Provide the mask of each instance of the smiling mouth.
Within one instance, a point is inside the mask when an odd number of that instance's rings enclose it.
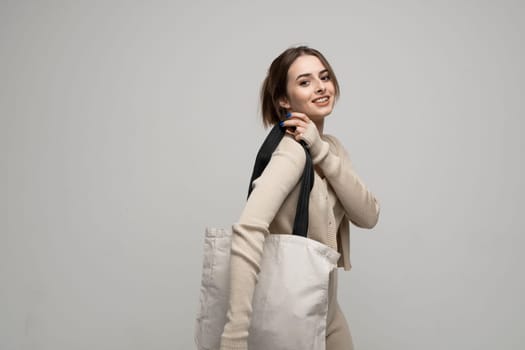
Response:
[[[322,96],[324,97],[317,98],[312,101],[314,103],[323,103],[328,101],[329,100],[329,96]]]

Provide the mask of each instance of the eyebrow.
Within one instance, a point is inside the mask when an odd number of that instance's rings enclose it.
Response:
[[[299,75],[298,75],[296,79],[297,80],[302,77],[312,76],[312,73],[304,73]],[[325,69],[321,71],[320,70],[319,74],[324,74],[322,73],[328,72],[328,69]]]

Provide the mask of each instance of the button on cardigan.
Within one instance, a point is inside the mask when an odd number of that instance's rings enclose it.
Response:
[[[303,148],[292,136],[285,134],[272,156],[270,161],[261,176],[253,181],[253,190],[247,201],[239,219],[232,227],[232,240],[230,269],[230,298],[226,324],[221,339],[221,350],[240,349],[246,350],[248,333],[252,309],[252,297],[259,272],[264,240],[268,234],[291,234],[300,190],[300,179],[305,165],[305,154]],[[316,130],[303,136],[309,146],[313,162],[322,172],[324,179],[316,173],[313,187],[310,196],[308,237],[338,250],[342,254],[337,265],[349,271],[351,267],[349,256],[349,221],[360,228],[372,228],[377,224],[380,208],[379,203],[354,171],[348,154],[338,140],[333,136],[325,134],[320,137]]]

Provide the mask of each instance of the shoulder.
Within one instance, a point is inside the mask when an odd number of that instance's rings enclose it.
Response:
[[[292,136],[285,135],[280,141],[276,148],[273,152],[269,161],[261,175],[253,182],[254,188],[263,187],[267,188],[268,193],[278,190],[288,193],[298,181],[303,171],[306,161],[306,156],[304,148]]]
[[[302,145],[298,142],[297,142],[293,136],[285,134],[271,157],[280,156],[288,158],[292,162],[299,167],[304,167],[306,160],[306,156],[305,151]]]

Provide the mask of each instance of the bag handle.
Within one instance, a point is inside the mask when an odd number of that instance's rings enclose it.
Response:
[[[301,179],[301,186],[300,193],[297,205],[294,223],[293,234],[305,237],[307,237],[309,214],[309,197],[314,181],[314,172],[312,160],[305,141],[300,142],[305,151],[306,159],[304,170]],[[272,129],[264,141],[257,154],[248,190],[248,198],[253,190],[252,182],[261,175],[269,162],[273,153],[282,139],[285,133],[285,129],[276,124]]]

